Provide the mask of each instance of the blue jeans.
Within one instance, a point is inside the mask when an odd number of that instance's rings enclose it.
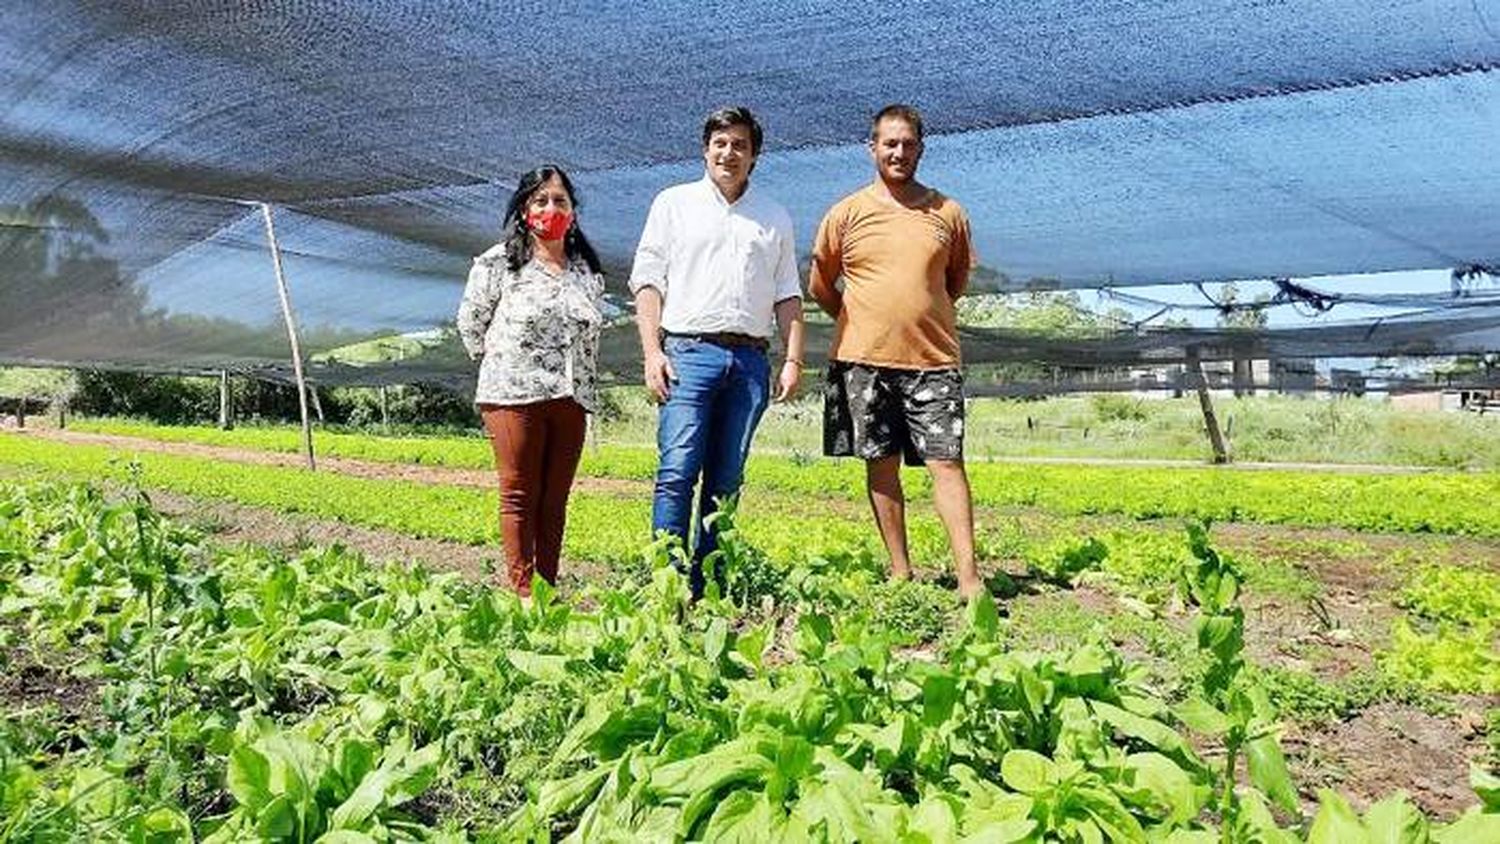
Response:
[[[702,560],[716,548],[714,532],[704,527],[703,519],[716,511],[717,500],[738,493],[753,434],[769,402],[769,363],[765,352],[749,346],[724,347],[695,339],[668,336],[663,345],[676,377],[665,404],[660,408],[658,435],[659,461],[653,503],[653,533],[664,531],[681,538],[691,557],[689,576],[693,596],[701,596],[703,587]],[[695,515],[694,489],[702,475],[702,489]],[[696,544],[689,529],[697,524]]]

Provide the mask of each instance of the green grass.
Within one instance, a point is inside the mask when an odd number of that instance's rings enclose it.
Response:
[[[1264,395],[1244,398],[1216,397],[1216,409],[1234,457],[1244,461],[1374,464],[1447,468],[1500,469],[1500,419],[1468,413],[1410,411],[1378,399],[1327,399]],[[1057,397],[1040,400],[971,399],[967,412],[967,448],[971,460],[1022,457],[1209,460],[1212,454],[1202,431],[1202,416],[1195,396],[1173,399],[1106,395]],[[816,378],[810,376],[799,401],[770,408],[756,436],[759,447],[804,455],[819,455],[821,407]],[[647,446],[654,441],[655,411],[638,389],[621,389],[614,394],[623,414],[602,427],[604,439]]]

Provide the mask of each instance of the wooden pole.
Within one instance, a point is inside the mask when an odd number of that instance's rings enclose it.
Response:
[[[1206,429],[1213,452],[1213,461],[1216,465],[1229,463],[1229,457],[1208,390],[1205,376],[1196,346],[1188,346],[1187,351],[1187,371],[1189,379],[1196,389],[1204,419]]]
[[[308,395],[314,412],[320,424],[325,424],[326,421],[319,396],[315,387],[308,389]]]
[[[315,471],[316,467],[312,441],[306,383],[304,375],[298,335],[282,264],[281,255],[276,238],[271,206],[266,203],[260,203],[267,232],[269,248],[272,256],[280,304],[290,342],[294,374],[297,386],[303,437],[304,453],[308,469]]]
[[[219,397],[220,401],[219,414],[219,427],[224,430],[230,430],[233,426],[231,403],[231,394],[229,378],[227,370],[220,370]]]

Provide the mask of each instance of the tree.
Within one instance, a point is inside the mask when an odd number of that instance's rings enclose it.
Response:
[[[1216,301],[1221,310],[1218,319],[1218,325],[1224,328],[1252,330],[1265,328],[1268,323],[1268,315],[1266,307],[1271,298],[1262,292],[1249,306],[1240,303],[1238,285],[1233,282],[1227,282],[1221,288]]]

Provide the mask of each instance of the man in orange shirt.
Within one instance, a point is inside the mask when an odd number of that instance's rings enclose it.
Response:
[[[932,477],[936,508],[945,525],[956,564],[959,591],[967,599],[984,588],[974,561],[972,503],[962,455],[964,404],[954,301],[964,292],[973,260],[968,218],[957,202],[917,181],[916,172],[923,149],[922,116],[911,106],[889,105],[872,119],[869,146],[878,176],[871,184],[839,201],[825,214],[815,240],[808,292],[836,322],[825,390],[824,452],[831,456],[858,456],[866,461],[868,495],[896,579],[912,576],[905,527],[905,499],[900,478],[901,458],[911,465],[926,465]]]

